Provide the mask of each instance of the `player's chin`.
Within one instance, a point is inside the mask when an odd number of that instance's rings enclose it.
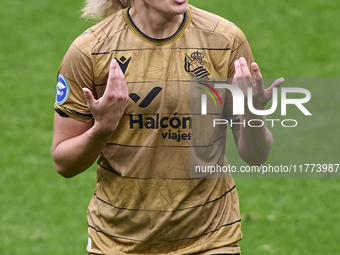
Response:
[[[172,2],[172,6],[173,12],[175,12],[177,14],[181,14],[185,13],[186,9],[187,11],[188,4],[188,0],[171,0]]]

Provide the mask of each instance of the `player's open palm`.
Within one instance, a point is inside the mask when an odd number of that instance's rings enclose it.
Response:
[[[268,102],[271,101],[273,88],[278,88],[284,81],[283,77],[275,80],[273,84],[267,89],[264,88],[263,79],[259,68],[256,63],[252,63],[251,66],[254,76],[255,83],[253,83],[252,77],[245,58],[241,57],[238,61],[237,59],[234,64],[235,68],[235,73],[234,77],[233,84],[239,87],[242,91],[246,100],[248,100],[248,96],[252,96],[253,107],[258,110],[263,110]],[[248,88],[252,88],[252,95],[248,94]],[[244,102],[247,103],[247,101]]]
[[[94,98],[90,90],[86,88],[82,89],[86,98],[88,107],[92,114],[95,120],[95,125],[97,125],[102,132],[111,132],[115,130],[126,108],[129,97],[127,86],[124,75],[118,64],[115,59],[111,61],[107,84],[105,91],[102,97],[97,100]]]

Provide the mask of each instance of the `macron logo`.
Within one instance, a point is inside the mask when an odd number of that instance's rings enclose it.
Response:
[[[131,58],[131,57],[128,59],[127,59],[123,56],[119,59],[115,58],[119,65],[123,73],[124,74],[125,74],[130,62]]]
[[[154,87],[148,94],[141,102],[139,105],[139,107],[144,108],[146,108],[155,98],[160,92],[163,89],[160,87]],[[140,96],[134,93],[130,93],[132,94],[129,94],[129,97],[136,103],[140,100]]]

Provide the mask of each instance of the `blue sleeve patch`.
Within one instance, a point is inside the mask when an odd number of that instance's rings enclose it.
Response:
[[[65,78],[62,74],[59,74],[58,79],[57,87],[56,102],[58,105],[62,105],[67,99],[69,94],[69,86]]]

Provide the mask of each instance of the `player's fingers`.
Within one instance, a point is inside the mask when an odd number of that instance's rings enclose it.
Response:
[[[244,57],[241,57],[239,60],[243,76],[244,80],[244,82],[248,87],[252,87],[253,85],[250,70],[249,72],[249,68],[246,60]]]
[[[124,74],[116,60],[116,86],[117,96],[119,100],[128,101],[129,99],[127,85]]]
[[[243,76],[242,77],[242,72],[240,62],[241,61],[237,60],[234,62],[235,73],[234,78],[239,79],[237,78],[242,78]]]
[[[108,77],[107,84],[104,94],[105,94],[111,97],[112,96],[113,98],[116,94],[117,96],[117,91],[119,91],[120,85],[120,79],[119,66],[116,60],[117,59],[112,59],[110,65]]]
[[[120,67],[117,61],[115,60],[114,59],[115,63],[114,61],[116,67],[115,71],[116,69],[116,75],[118,79],[124,79],[124,75],[123,72]]]
[[[128,94],[127,85],[124,74],[120,67],[118,63],[116,65],[116,71],[117,81],[119,81],[120,82],[116,85],[118,86],[120,86],[116,88],[119,89],[122,94]]]
[[[109,72],[108,77],[107,84],[105,92],[109,92],[113,90],[115,90],[115,83],[117,75],[117,71],[116,70],[118,65],[116,60],[114,59],[113,59],[110,64]]]
[[[259,66],[258,67],[257,63],[253,62],[251,65],[252,71],[253,69],[254,76],[256,87],[260,89],[264,89],[264,87],[262,75],[260,71]]]
[[[234,63],[235,72],[233,82],[234,85],[235,83],[238,87],[242,87],[244,86],[243,81],[243,76],[241,68],[240,61],[238,60],[237,59]]]
[[[108,99],[109,101],[113,100],[124,101],[128,101],[129,97],[128,95],[127,86],[124,75],[116,59],[113,59],[110,64],[110,68],[108,77],[107,86],[104,93],[105,99]]]
[[[276,79],[272,85],[266,90],[269,96],[272,97],[272,94],[273,88],[278,88],[284,83],[285,79],[282,77],[277,79]]]
[[[95,100],[91,91],[87,88],[83,88],[83,93],[87,101],[87,105],[90,110],[94,105],[96,100]]]
[[[243,77],[247,77],[247,78],[251,77],[251,76],[247,63],[246,59],[244,57],[240,57],[239,61],[243,75]]]

